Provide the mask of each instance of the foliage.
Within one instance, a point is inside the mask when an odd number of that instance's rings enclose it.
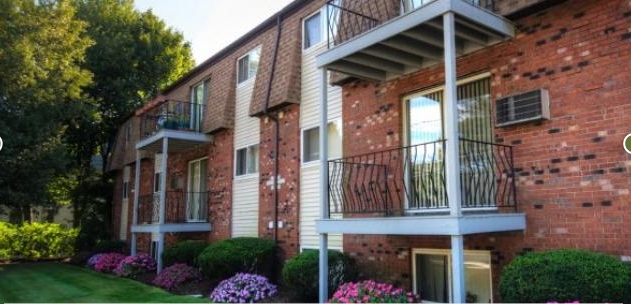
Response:
[[[172,265],[178,263],[184,263],[190,266],[196,266],[196,262],[197,258],[204,250],[208,245],[208,243],[204,241],[190,240],[185,240],[187,241],[180,242],[164,250],[162,254],[162,260],[165,266]]]
[[[210,296],[211,301],[218,303],[250,303],[260,301],[273,296],[277,293],[277,287],[269,282],[264,276],[246,273],[237,273],[236,275],[221,282],[213,291]]]
[[[123,259],[118,265],[114,271],[116,275],[124,277],[130,277],[135,278],[140,274],[155,271],[157,265],[156,261],[152,257],[145,253],[140,253],[134,256],[128,256]]]
[[[0,1],[0,46],[0,72],[0,134],[3,138],[4,144],[0,158],[1,167],[0,174],[0,203],[14,212],[20,212],[19,221],[29,220],[31,206],[55,207],[58,198],[64,201],[66,192],[61,188],[73,186],[58,179],[65,176],[71,161],[68,145],[63,136],[73,118],[83,113],[89,102],[82,94],[82,89],[91,83],[91,73],[80,66],[83,61],[86,50],[93,42],[83,34],[86,24],[76,19],[74,9],[67,1],[45,0],[39,1],[17,0],[12,1]]]
[[[125,255],[118,253],[105,253],[98,257],[94,266],[94,270],[101,272],[110,273],[114,271],[117,268],[121,261],[127,257]]]
[[[393,285],[385,283],[380,283],[370,280],[364,280],[366,281],[355,282],[351,282],[341,285],[337,291],[336,290],[329,302],[334,303],[416,303],[420,302],[420,297],[410,292],[407,292],[400,288],[395,288]]]
[[[163,269],[156,277],[153,281],[153,284],[170,291],[176,290],[186,283],[193,281],[197,281],[201,280],[201,273],[195,268],[183,263],[177,263]]]
[[[81,221],[79,234],[77,238],[75,246],[77,250],[93,251],[97,248],[97,252],[110,252],[94,247],[99,243],[104,241],[102,240],[107,240],[107,226],[103,219],[99,216],[98,212],[92,212],[82,217],[80,216]],[[119,250],[111,250],[115,252]]]
[[[86,266],[89,259],[89,258],[93,256],[92,252],[86,251],[79,251],[74,254],[71,258],[69,262],[74,265],[79,266]]]
[[[94,245],[92,252],[96,253],[115,252],[124,253],[127,245],[124,241],[120,240],[100,240]]]
[[[24,223],[18,227],[16,235],[14,239],[14,256],[17,256],[30,259],[51,258],[68,257],[72,255],[74,251],[74,244],[78,231],[75,229],[64,229],[59,224],[51,223],[42,223],[34,222],[32,223]]]
[[[284,283],[293,294],[296,299],[306,302],[318,301],[319,251],[315,250],[309,250],[303,252],[286,262],[282,270],[282,275]],[[357,273],[354,262],[350,257],[341,252],[333,250],[328,250],[329,270],[328,280],[329,284],[328,289],[331,295],[333,291],[337,289],[339,285],[345,282],[351,281],[357,279]]]
[[[9,223],[4,222],[0,220],[0,260],[5,260],[10,259],[13,255],[14,244],[16,233],[17,235],[17,230],[15,226]]]
[[[270,276],[274,246],[274,241],[250,237],[238,237],[217,242],[209,246],[202,252],[198,258],[198,263],[202,271],[208,278],[220,280],[231,276],[238,272],[256,273]]]
[[[571,302],[577,300],[585,302],[626,302],[630,300],[631,284],[631,268],[613,257],[600,253],[570,249],[561,249],[544,252],[533,252],[516,258],[504,268],[500,281],[499,289],[502,301],[507,302],[546,302],[550,300],[565,302]]]
[[[87,260],[86,265],[89,268],[94,269],[95,266],[98,261],[104,254],[102,253],[98,253],[93,255]]]

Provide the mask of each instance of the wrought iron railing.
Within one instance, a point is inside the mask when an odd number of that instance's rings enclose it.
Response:
[[[141,138],[145,138],[150,136],[163,129],[176,130],[195,132],[200,132],[203,128],[203,119],[206,105],[180,101],[169,100],[141,114],[140,131]]]
[[[435,0],[331,0],[327,2],[326,10],[327,12],[327,38],[329,47],[335,46],[353,38],[354,37],[396,17],[413,11]],[[484,8],[494,12],[494,0],[461,0],[476,6]]]
[[[445,160],[444,155],[445,141],[442,140],[334,160],[329,161],[329,186],[330,212],[347,214],[360,213],[379,213],[385,216],[403,215],[412,212],[435,210],[448,210],[449,202],[446,191]],[[512,150],[511,146],[465,139],[460,139],[460,176],[462,196],[461,207],[468,210],[490,208],[516,208],[516,198]]]
[[[197,192],[171,191],[165,193],[166,202],[165,209],[165,223],[203,222],[208,221],[208,207],[210,202],[221,194],[215,191]],[[156,193],[148,195],[140,196],[138,203],[138,224],[152,224],[159,223],[160,218],[159,214],[160,206],[160,193]]]

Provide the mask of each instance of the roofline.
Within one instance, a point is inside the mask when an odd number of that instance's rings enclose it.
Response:
[[[183,83],[187,81],[199,72],[207,68],[216,62],[222,59],[231,53],[235,49],[243,44],[247,41],[276,24],[276,20],[279,15],[284,15],[310,2],[310,0],[294,0],[279,11],[242,36],[207,59],[192,69],[163,90],[162,95],[166,95],[167,94]]]

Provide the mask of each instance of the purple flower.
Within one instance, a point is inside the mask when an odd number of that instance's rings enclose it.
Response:
[[[410,292],[406,292],[400,288],[396,288],[390,284],[380,283],[370,280],[358,282],[350,282],[340,285],[329,302],[334,303],[411,303],[420,302],[420,297]]]
[[[139,274],[148,272],[156,270],[157,263],[153,258],[143,252],[135,256],[128,256],[121,260],[114,271],[114,273],[120,276],[125,277],[135,277]]]
[[[108,273],[113,272],[122,260],[125,259],[125,255],[118,253],[105,253],[107,254],[102,254],[97,257],[93,267],[96,271]]]
[[[196,269],[192,267],[182,263],[177,263],[162,270],[154,280],[153,283],[158,286],[171,291],[179,288],[183,284],[187,282],[193,281],[197,281],[201,280],[201,276],[200,272]]]
[[[230,303],[243,303],[259,301],[275,295],[277,292],[277,287],[274,285],[268,282],[267,278],[256,274],[238,273],[236,275],[221,282],[213,291],[210,296],[211,301],[215,302]]]

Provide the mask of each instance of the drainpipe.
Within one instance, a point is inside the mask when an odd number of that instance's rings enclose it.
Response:
[[[279,198],[278,187],[279,165],[279,119],[278,114],[273,115],[268,112],[273,81],[275,74],[279,46],[280,44],[282,15],[279,13],[276,18],[277,32],[272,60],[272,64],[267,89],[263,113],[268,118],[274,122],[274,149],[273,196],[274,209],[273,226],[273,239],[275,244],[272,265],[272,275],[274,279],[277,277],[277,270],[278,262],[277,264],[278,252],[277,248],[278,236],[278,211]]]

